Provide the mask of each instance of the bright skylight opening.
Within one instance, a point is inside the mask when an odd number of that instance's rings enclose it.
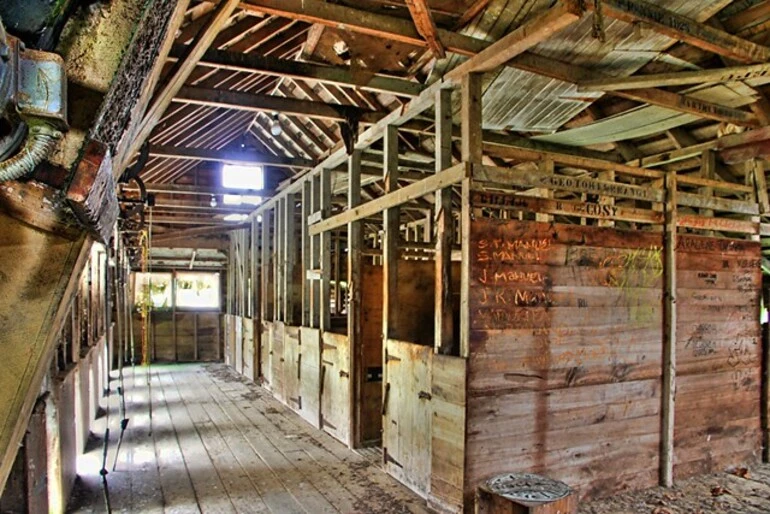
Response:
[[[224,216],[223,220],[230,222],[239,222],[244,221],[249,217],[245,214],[237,214],[233,213],[235,214],[231,214]]]
[[[262,166],[252,166],[225,164],[222,167],[222,187],[234,189],[264,189],[264,170]],[[244,204],[257,205],[261,203],[262,197],[251,195],[223,195],[223,203],[226,205],[240,205]]]

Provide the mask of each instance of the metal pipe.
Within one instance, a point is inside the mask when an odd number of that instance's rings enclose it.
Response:
[[[12,180],[17,180],[31,173],[51,152],[58,141],[62,137],[62,133],[45,122],[31,123],[31,127],[23,148],[14,156],[0,163],[0,183]]]

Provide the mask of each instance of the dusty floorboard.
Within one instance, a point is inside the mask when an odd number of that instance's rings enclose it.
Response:
[[[87,453],[79,461],[79,480],[67,511],[77,513],[106,512],[99,474],[105,424],[110,425],[108,480],[111,506],[115,512],[170,513],[206,512],[227,513],[426,513],[425,502],[380,470],[373,457],[352,452],[326,434],[313,428],[254,384],[240,378],[220,364],[200,365],[155,365],[150,369],[151,384],[148,388],[145,368],[127,369],[125,373],[126,409],[129,425],[113,471],[121,416],[117,380],[113,383],[108,416],[100,418],[89,442]],[[152,425],[149,412],[150,397],[152,406]]]

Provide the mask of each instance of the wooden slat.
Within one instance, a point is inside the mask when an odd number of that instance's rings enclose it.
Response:
[[[579,90],[586,91],[605,91],[626,90],[643,88],[677,86],[693,84],[732,82],[764,77],[770,75],[770,64],[763,63],[755,65],[737,66],[714,69],[708,69],[693,71],[680,71],[668,73],[641,75],[622,78],[608,78],[583,82],[579,86]]]
[[[310,226],[310,234],[314,235],[330,231],[351,222],[363,219],[378,213],[388,208],[398,206],[431,193],[439,189],[450,186],[460,181],[467,176],[467,169],[465,164],[461,163],[442,172],[424,179],[372,200],[361,205],[334,216],[330,217]]]
[[[679,205],[691,207],[733,212],[743,214],[759,214],[759,209],[757,204],[752,202],[705,196],[691,193],[684,193],[680,192],[677,196],[677,200]]]
[[[580,177],[574,177],[562,175],[555,175],[527,170],[527,171],[488,166],[478,166],[473,166],[473,178],[481,182],[488,182],[496,184],[526,187],[545,187],[575,192],[582,192],[644,201],[661,202],[664,198],[664,192],[656,189],[615,182],[606,181]]]

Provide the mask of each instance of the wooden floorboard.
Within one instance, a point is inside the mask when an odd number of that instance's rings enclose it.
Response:
[[[255,384],[238,376],[222,364],[171,364],[125,370],[125,384],[127,416],[130,420],[117,460],[116,471],[112,471],[120,425],[120,406],[116,379],[109,399],[109,415],[99,419],[92,432],[101,433],[106,425],[111,427],[108,474],[111,504],[114,512],[219,513],[321,514],[326,513],[428,513],[423,500],[383,472],[372,452],[356,453],[310,425]],[[100,476],[102,435],[93,435],[89,450],[79,461],[79,482],[68,511],[76,513],[105,512]],[[147,372],[152,378],[151,392],[147,385]],[[152,421],[149,414],[150,397],[152,405]]]

